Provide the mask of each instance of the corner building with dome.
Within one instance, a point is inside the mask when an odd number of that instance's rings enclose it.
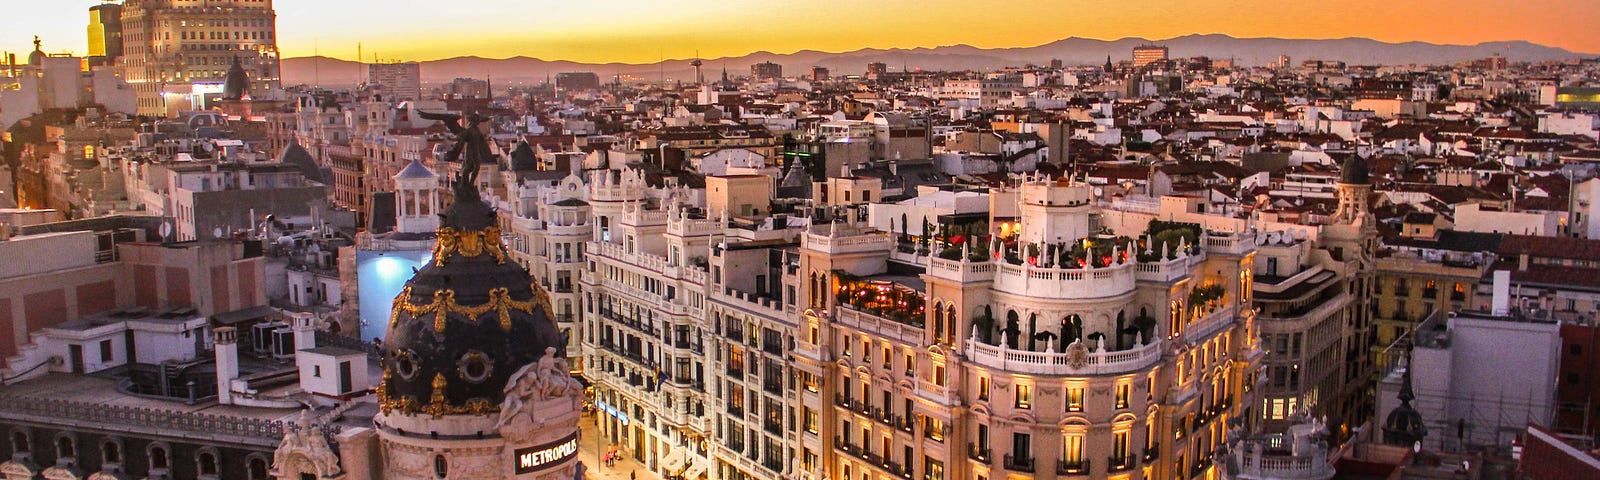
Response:
[[[456,186],[456,202],[441,215],[431,260],[415,273],[395,299],[380,357],[381,381],[375,390],[378,410],[371,421],[374,435],[345,439],[308,423],[289,427],[274,461],[274,477],[282,480],[319,479],[514,479],[567,480],[577,476],[578,425],[583,399],[581,383],[570,375],[565,357],[565,338],[549,316],[549,297],[524,268],[508,257],[493,209],[481,200],[470,185],[465,189]]]

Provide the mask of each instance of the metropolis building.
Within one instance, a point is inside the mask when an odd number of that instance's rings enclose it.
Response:
[[[1228,425],[1253,428],[1258,418],[1258,369],[1262,360],[1251,293],[1257,241],[1254,231],[1213,232],[1194,224],[1152,221],[1144,231],[1113,231],[1088,184],[1040,178],[987,192],[991,212],[981,218],[927,218],[935,227],[909,232],[907,219],[888,231],[872,228],[865,199],[882,197],[876,182],[833,179],[817,186],[814,202],[792,201],[773,190],[798,186],[762,175],[707,177],[704,193],[653,182],[638,170],[595,169],[561,182],[564,189],[582,185],[583,195],[551,200],[583,206],[569,218],[582,218],[592,238],[583,248],[579,314],[584,376],[593,383],[602,439],[667,479],[921,479],[980,480],[1010,478],[1161,479],[1207,478]]]

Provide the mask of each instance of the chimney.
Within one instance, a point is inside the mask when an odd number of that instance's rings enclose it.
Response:
[[[1496,270],[1493,275],[1493,282],[1492,307],[1491,314],[1497,316],[1505,316],[1509,315],[1510,289],[1509,281],[1510,277],[1510,271],[1504,270]]]
[[[224,326],[213,329],[217,390],[217,400],[219,404],[227,405],[232,404],[231,382],[239,376],[237,334],[235,327]]]
[[[292,314],[292,322],[291,327],[293,335],[294,346],[296,351],[296,358],[298,361],[298,351],[315,348],[315,317],[312,313],[306,312],[297,312]]]

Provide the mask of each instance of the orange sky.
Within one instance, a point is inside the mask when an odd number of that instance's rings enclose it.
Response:
[[[424,60],[464,55],[491,57],[528,56],[589,62],[649,63],[664,58],[737,56],[761,50],[785,53],[803,49],[845,51],[868,47],[910,47],[967,44],[983,47],[1032,46],[1071,36],[1106,39],[1137,37],[1160,39],[1197,33],[1221,33],[1239,37],[1325,38],[1366,37],[1392,42],[1413,41],[1458,44],[1503,40],[1524,40],[1586,53],[1600,53],[1600,0],[1359,0],[1325,1],[1267,0],[1153,1],[1131,0],[982,1],[922,0],[769,0],[759,1],[677,0],[481,0],[450,2],[407,0],[277,0],[280,46],[286,58],[320,54],[348,59],[355,57],[357,41],[363,44],[366,59]],[[27,51],[33,34],[45,35],[47,51],[83,50],[87,2],[46,1],[5,7],[10,18],[35,18],[28,25],[0,27],[0,46],[13,51]]]

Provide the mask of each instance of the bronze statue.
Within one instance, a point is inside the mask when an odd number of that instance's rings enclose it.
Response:
[[[419,116],[425,119],[443,122],[456,138],[456,143],[442,160],[449,162],[460,161],[462,165],[452,185],[457,201],[464,200],[463,195],[476,199],[478,194],[476,181],[481,163],[491,160],[492,155],[487,138],[479,126],[488,119],[476,113],[469,113],[465,117],[461,115],[433,113],[418,111]]]

